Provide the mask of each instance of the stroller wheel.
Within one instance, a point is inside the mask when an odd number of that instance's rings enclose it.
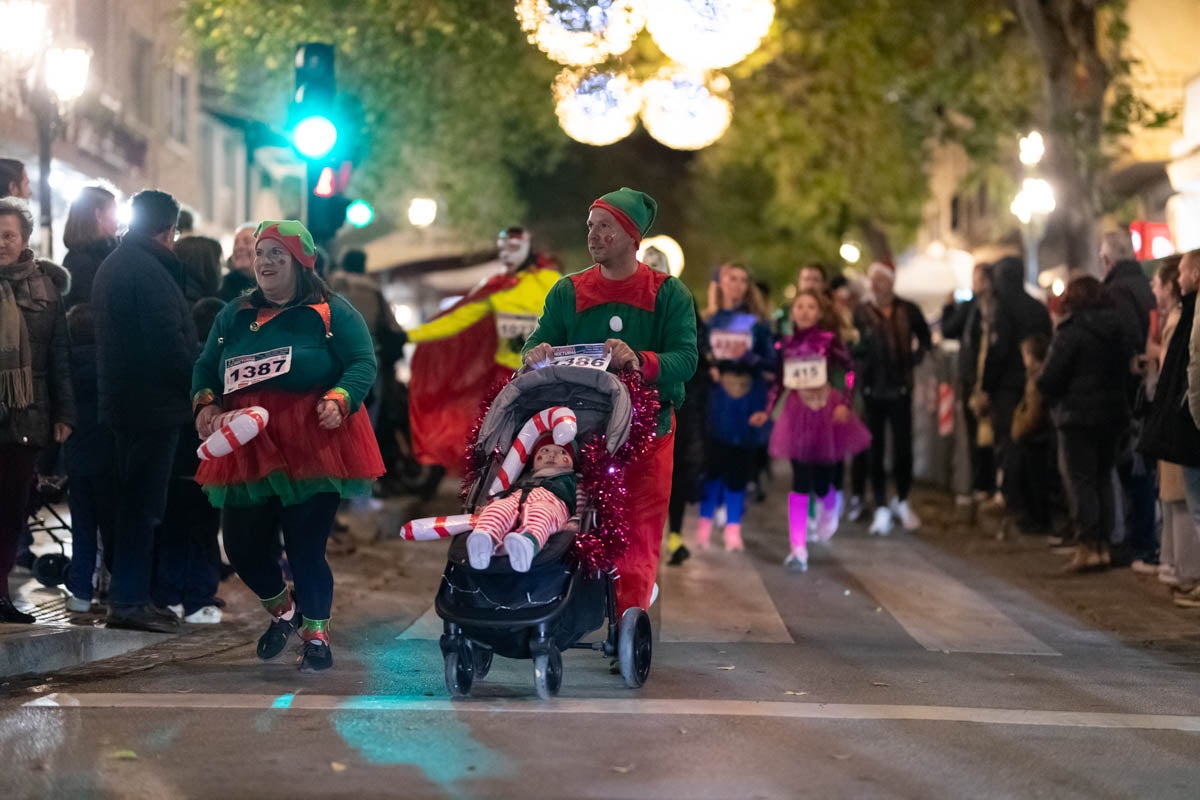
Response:
[[[649,618],[645,611],[635,607],[626,610],[622,615],[618,634],[618,655],[621,674],[628,688],[638,688],[642,686],[649,674],[652,654],[652,633]]]
[[[469,695],[474,677],[474,658],[472,654],[470,645],[463,639],[446,653],[444,659],[444,668],[445,684],[451,697],[464,697]]]
[[[65,583],[70,560],[64,553],[49,553],[36,558],[31,570],[34,577],[42,584],[47,587],[56,587]]]
[[[547,652],[543,654],[535,656],[533,660],[535,685],[539,698],[547,700],[558,694],[561,685],[562,673],[562,664],[561,653],[552,643]]]
[[[471,647],[474,659],[474,677],[481,680],[485,678],[490,670],[494,654],[493,650],[477,643],[472,642]]]

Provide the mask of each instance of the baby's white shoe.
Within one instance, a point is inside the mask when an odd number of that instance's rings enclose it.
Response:
[[[489,565],[495,549],[494,543],[490,535],[481,531],[474,531],[468,535],[466,546],[471,567],[478,570],[486,569]]]

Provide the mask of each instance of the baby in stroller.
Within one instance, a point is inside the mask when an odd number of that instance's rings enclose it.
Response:
[[[466,543],[470,563],[473,569],[482,570],[488,567],[495,552],[502,545],[513,571],[528,572],[535,556],[545,546],[551,535],[560,531],[575,512],[577,487],[577,477],[574,472],[575,458],[574,442],[557,445],[552,432],[548,431],[538,438],[533,446],[530,466],[515,483],[495,495],[478,515],[474,531],[469,534]]]

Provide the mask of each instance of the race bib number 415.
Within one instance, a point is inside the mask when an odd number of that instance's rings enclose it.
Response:
[[[224,394],[229,394],[247,387],[285,374],[290,371],[292,358],[292,347],[288,346],[258,353],[226,359],[224,373]]]
[[[591,344],[555,347],[547,365],[562,366],[574,366],[606,370],[611,360],[611,354],[605,353],[604,344]]]
[[[828,381],[826,359],[820,356],[805,358],[789,358],[784,361],[783,380],[785,388],[795,390],[806,390],[819,389],[827,385]]]

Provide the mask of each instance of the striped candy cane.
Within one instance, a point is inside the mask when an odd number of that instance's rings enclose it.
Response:
[[[555,444],[564,445],[572,441],[577,433],[577,422],[575,414],[571,409],[561,406],[548,408],[534,415],[522,428],[504,460],[500,471],[489,490],[489,496],[495,495],[511,486],[520,475],[529,457],[531,449],[538,438],[547,431],[552,431]]]
[[[268,423],[269,415],[265,408],[252,406],[224,413],[216,418],[217,429],[198,447],[197,454],[201,460],[211,460],[225,456],[249,442],[261,433]]]
[[[401,538],[406,540],[419,541],[427,541],[448,538],[456,534],[473,530],[475,526],[476,515],[470,514],[433,517],[412,520],[401,527]]]

